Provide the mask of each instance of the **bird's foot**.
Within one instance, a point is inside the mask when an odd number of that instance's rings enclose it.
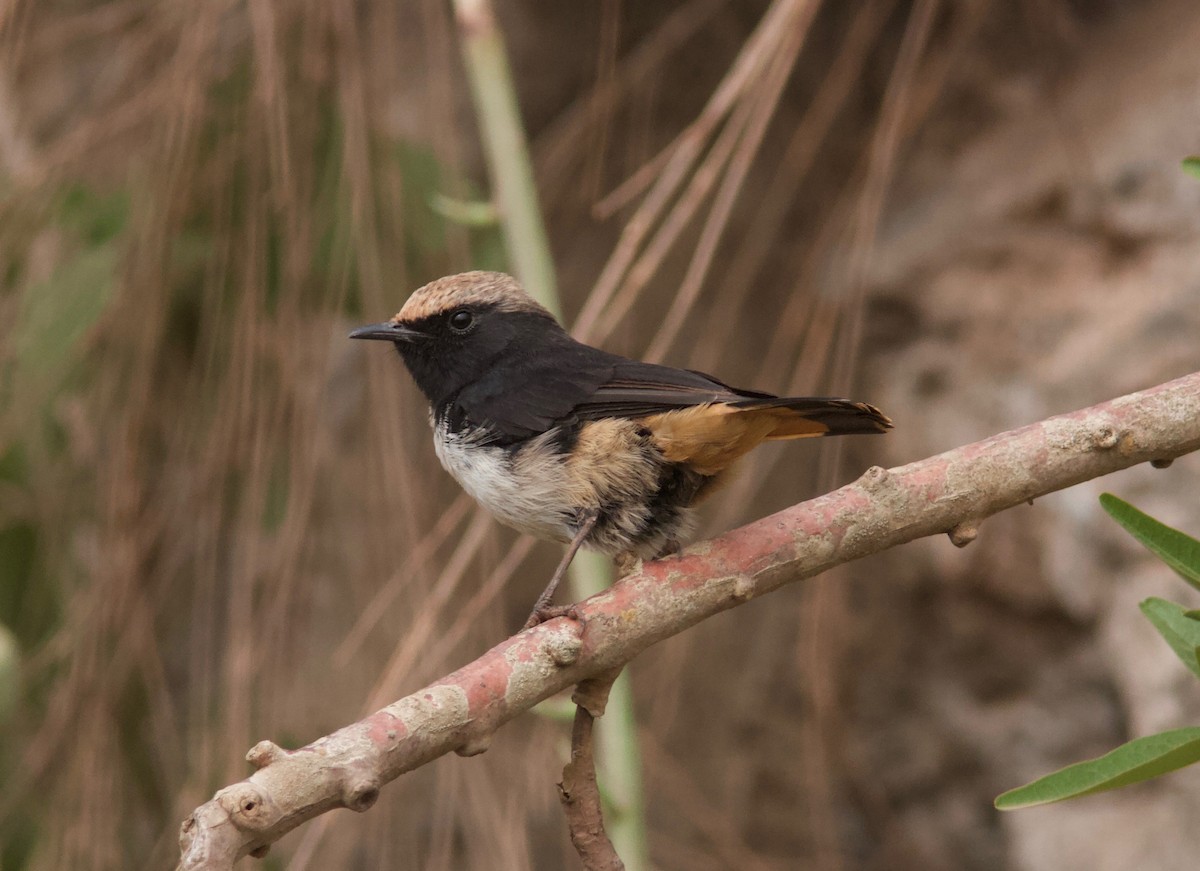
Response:
[[[553,619],[564,617],[581,623],[585,622],[578,611],[575,604],[561,606],[552,606],[548,605],[535,608],[524,625],[523,629],[529,629]]]

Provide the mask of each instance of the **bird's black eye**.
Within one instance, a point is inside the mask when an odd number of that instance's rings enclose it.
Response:
[[[472,326],[474,321],[474,317],[471,311],[467,309],[459,309],[451,314],[449,321],[450,326],[456,331],[460,332],[464,332]]]

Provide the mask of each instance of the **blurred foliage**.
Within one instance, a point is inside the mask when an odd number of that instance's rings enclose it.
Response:
[[[86,162],[37,186],[11,194],[0,209],[0,301],[11,313],[0,371],[0,487],[8,496],[0,513],[0,775],[8,801],[0,801],[0,867],[124,867],[122,832],[110,831],[82,857],[56,833],[74,805],[98,800],[75,795],[57,809],[52,801],[20,801],[72,767],[95,767],[85,756],[69,760],[70,723],[97,717],[115,732],[105,764],[120,772],[94,786],[126,795],[143,813],[124,817],[134,844],[145,846],[145,825],[166,833],[177,827],[176,782],[162,761],[163,689],[152,668],[175,670],[187,647],[163,650],[164,662],[153,667],[131,646],[128,594],[151,604],[189,595],[202,583],[201,551],[170,553],[168,541],[150,542],[132,564],[120,556],[131,536],[152,536],[154,508],[182,497],[153,483],[173,477],[172,463],[202,462],[205,435],[241,415],[244,433],[258,426],[246,414],[280,420],[282,364],[270,338],[310,319],[379,319],[378,302],[364,303],[361,264],[405,275],[408,288],[447,271],[451,235],[460,234],[475,267],[504,268],[503,245],[495,223],[464,226],[434,204],[447,193],[475,197],[478,191],[429,148],[369,129],[364,171],[371,179],[393,179],[396,187],[370,186],[371,201],[359,201],[347,177],[347,127],[338,93],[325,82],[290,82],[305,93],[306,118],[293,129],[287,169],[271,165],[283,152],[270,152],[250,44],[238,43],[206,84],[199,104],[180,108],[175,121],[185,138],[128,143],[160,158],[130,162],[123,176],[89,173]],[[247,451],[213,478],[220,518],[253,514],[266,542],[280,535],[296,506],[295,463],[290,436],[271,447],[264,488],[255,491]],[[228,397],[237,372],[252,379],[263,410],[231,411]],[[154,619],[160,631],[186,634],[196,611],[164,608]],[[211,698],[191,703],[181,694],[176,702],[197,711],[192,733],[214,717]],[[365,251],[364,226],[385,221],[394,232],[371,231],[374,249]],[[202,788],[214,789],[225,775],[210,767]],[[227,584],[219,582],[206,592],[218,604]],[[191,512],[201,524],[208,505],[197,502]],[[241,326],[248,319],[261,321],[257,334]],[[232,525],[220,537],[231,548]]]
[[[296,747],[476,655],[519,620],[551,549],[509,559],[510,534],[467,520],[442,523],[457,492],[432,459],[423,407],[391,355],[345,342],[347,327],[388,316],[423,280],[466,268],[505,266],[494,214],[468,176],[482,177],[451,4],[268,2],[167,4],[144,0],[17,0],[6,19],[0,93],[0,622],[15,641],[16,701],[0,728],[0,863],[5,871],[170,867],[180,820],[215,789],[247,773],[243,750],[265,736]],[[892,445],[917,454],[969,421],[991,427],[969,400],[983,382],[995,414],[1028,408],[978,372],[1008,371],[989,321],[984,351],[972,343],[977,291],[943,306],[942,258],[922,258],[918,278],[880,289],[853,282],[874,243],[875,210],[892,181],[988,202],[993,196],[949,169],[1015,113],[1010,101],[1093,45],[1096,3],[1033,4],[1069,26],[1031,23],[1032,4],[943,4],[908,88],[892,75],[922,3],[823,4],[803,48],[789,27],[756,34],[773,2],[686,1],[643,4],[516,4],[502,8],[569,312],[587,310],[614,251],[630,255],[591,335],[606,348],[639,356],[671,321],[662,357],[769,390],[848,391],[855,338],[889,373],[870,390],[949,415],[912,414]],[[910,634],[945,603],[911,591],[901,570],[866,611],[836,583],[686,634],[637,664],[656,866],[706,870],[829,863],[898,868],[921,852],[924,866],[963,867],[998,856],[1005,831],[989,814],[961,815],[990,797],[991,748],[935,775],[839,764],[916,734],[916,758],[978,739],[946,739],[947,705],[922,706],[930,659],[949,654],[955,685],[989,682],[998,662],[1023,681],[1046,659],[1034,641],[1063,632],[987,619],[969,629],[972,645],[1020,636],[1023,645],[991,658],[956,655],[959,632]],[[524,717],[503,731],[504,748],[473,761],[441,760],[396,782],[371,813],[304,828],[258,865],[280,869],[306,849],[310,867],[560,868],[571,855],[551,781],[560,724]],[[798,501],[838,463],[770,452],[750,462],[707,519],[709,532]],[[1037,287],[1058,290],[1052,269],[972,214],[971,230],[1015,266],[1036,263]],[[1118,363],[1091,376],[1138,373],[1163,353],[1132,335],[1104,351]],[[1013,173],[1054,179],[1053,203],[1080,184],[1022,148]],[[903,356],[935,337],[948,354],[912,367],[938,387],[908,391]],[[1022,392],[1055,376],[1021,343]],[[936,155],[931,181],[899,171],[908,152]],[[666,175],[678,181],[669,196],[646,196]],[[1130,64],[1144,57],[1132,42],[1112,56]],[[789,75],[776,111],[768,84]],[[947,259],[975,248],[937,243]],[[1097,319],[1110,307],[1076,302]],[[858,651],[883,651],[866,668]],[[1027,30],[1048,42],[1031,52]]]
[[[19,690],[19,654],[16,639],[6,626],[0,623],[0,729],[7,724],[17,702]]]
[[[79,382],[82,359],[86,350],[85,339],[98,321],[112,297],[118,263],[120,237],[127,223],[128,198],[120,193],[104,196],[74,185],[61,194],[59,208],[49,216],[48,225],[41,230],[42,238],[69,252],[60,259],[46,279],[29,283],[20,293],[20,302],[10,341],[13,356],[6,377],[8,392],[4,403],[6,419],[22,428],[47,421],[63,388],[78,392],[87,386]]]
[[[1098,758],[1074,764],[996,797],[995,806],[1001,810],[1011,810],[1081,797],[1130,785],[1169,773],[1200,761],[1200,727],[1185,727],[1135,739]],[[1200,541],[1160,522],[1112,494],[1102,494],[1100,501],[1104,509],[1133,536],[1195,589],[1200,589]],[[1141,610],[1183,663],[1196,677],[1200,679],[1200,612],[1156,597],[1141,602]]]
[[[30,455],[42,462],[62,462],[66,450],[65,433],[56,412],[62,396],[87,391],[86,341],[110,302],[116,282],[120,240],[128,219],[128,197],[121,193],[101,195],[81,185],[69,185],[49,200],[53,204],[32,236],[26,257],[14,256],[8,264],[5,294],[17,297],[16,316],[8,337],[10,352],[3,370],[0,483],[31,496]],[[11,511],[0,518],[0,624],[10,626],[23,649],[34,649],[55,629],[62,611],[62,587],[38,559],[39,547],[46,540],[36,515]],[[59,251],[48,277],[32,278],[30,262],[39,246]]]

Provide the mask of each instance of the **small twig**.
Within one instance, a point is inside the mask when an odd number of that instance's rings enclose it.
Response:
[[[560,796],[567,818],[571,839],[587,871],[624,871],[625,867],[604,830],[602,802],[596,776],[594,753],[593,726],[595,719],[602,715],[612,686],[620,672],[618,668],[579,683],[573,697],[577,706],[572,731],[571,756],[563,771],[562,781],[559,785]]]

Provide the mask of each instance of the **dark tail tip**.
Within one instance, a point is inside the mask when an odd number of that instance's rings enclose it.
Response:
[[[828,435],[870,434],[883,434],[893,427],[893,421],[877,407],[865,403],[841,399],[827,399],[827,404],[823,409],[813,412],[811,416],[829,427]]]
[[[835,397],[793,397],[791,398],[751,399],[736,403],[740,407],[746,408],[761,407],[783,407],[795,412],[803,418],[817,422],[827,427],[826,435],[873,434],[882,434],[893,427],[893,421],[878,408],[869,404]]]
[[[877,407],[864,403],[854,402],[853,404],[859,413],[860,420],[872,427],[872,432],[883,433],[894,427],[893,421]]]

